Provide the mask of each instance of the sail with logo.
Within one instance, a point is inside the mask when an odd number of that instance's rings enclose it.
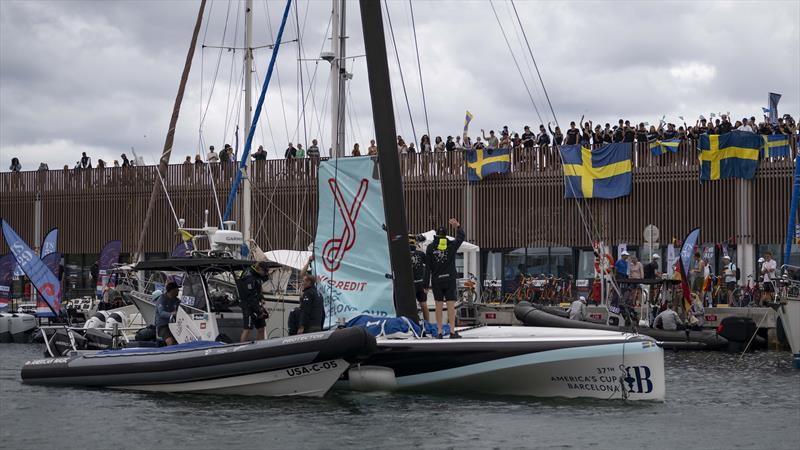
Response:
[[[318,279],[317,287],[325,302],[327,328],[342,320],[346,321],[360,314],[367,314],[375,316],[395,316],[388,241],[384,227],[385,218],[381,184],[374,159],[369,157],[336,158],[321,162],[319,170],[319,205],[317,230],[314,246],[315,257],[313,270]]]

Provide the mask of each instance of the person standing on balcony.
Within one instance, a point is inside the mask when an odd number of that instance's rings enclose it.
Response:
[[[91,158],[87,156],[86,152],[82,152],[82,156],[80,160],[80,168],[83,169],[91,169],[92,167]]]
[[[354,144],[353,148],[351,152],[351,156],[355,157],[359,157],[362,156],[360,151],[360,147],[358,143],[354,143]]]
[[[258,149],[257,150],[253,155],[253,159],[256,161],[265,161],[267,158],[267,152],[264,150],[263,145],[259,145]]]
[[[368,148],[368,155],[371,156],[376,156],[378,153],[378,147],[377,149],[376,143],[374,139],[370,140],[370,145]]]
[[[20,161],[18,157],[13,157],[11,161],[10,171],[15,173],[19,173],[20,172],[22,167]]]
[[[307,153],[308,156],[312,161],[313,162],[317,163],[320,157],[320,152],[317,139],[312,139],[312,145],[308,148]]]
[[[580,130],[576,127],[576,123],[573,121],[570,122],[570,127],[567,131],[566,142],[565,140],[565,145],[575,145],[579,143],[580,137]]]
[[[457,147],[456,143],[454,140],[453,136],[448,136],[446,140],[445,147],[445,151],[450,152],[455,151]]]
[[[215,164],[219,162],[219,157],[217,153],[216,154],[215,149],[213,145],[212,144],[209,148],[209,152],[208,152],[206,160],[210,163],[211,163]]]
[[[623,128],[623,138],[622,142],[627,143],[633,143],[635,139],[635,130],[630,125],[630,120],[625,120]]]
[[[121,167],[129,167],[132,165],[125,153],[123,153],[122,155],[121,153],[121,158],[122,162]]]
[[[559,146],[561,145],[564,139],[564,137],[559,126],[556,126],[554,131],[549,125],[548,123],[548,128],[550,132],[553,136],[553,144]]]
[[[288,145],[287,149],[285,151],[284,157],[287,161],[295,158],[297,150],[296,149],[293,145],[293,143],[289,142]]]
[[[486,146],[490,149],[494,149],[499,148],[499,141],[495,134],[494,130],[490,130],[489,137],[487,138],[483,129],[480,130],[484,140],[486,140]]]
[[[528,125],[525,125],[523,133],[521,136],[522,145],[524,150],[526,154],[531,154],[533,150],[534,145],[536,145],[537,141],[536,137]]]
[[[581,145],[584,147],[591,148],[592,140],[593,136],[592,129],[592,125],[591,121],[587,121],[589,122],[584,123],[584,127],[582,131],[581,138]]]

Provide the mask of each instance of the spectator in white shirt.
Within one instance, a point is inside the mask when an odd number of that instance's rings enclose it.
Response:
[[[772,299],[773,294],[775,291],[774,280],[776,275],[777,263],[773,258],[772,252],[768,251],[764,255],[764,261],[761,266],[762,282],[762,293],[761,302],[762,304]]]

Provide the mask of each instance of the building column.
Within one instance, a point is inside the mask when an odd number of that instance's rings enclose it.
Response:
[[[735,236],[737,247],[737,259],[736,264],[739,268],[741,273],[741,278],[740,283],[746,280],[747,275],[752,274],[756,277],[755,270],[755,245],[753,237],[753,210],[752,206],[753,188],[752,184],[754,180],[736,179],[737,212]]]

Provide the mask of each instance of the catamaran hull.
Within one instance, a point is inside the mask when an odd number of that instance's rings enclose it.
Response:
[[[198,341],[164,348],[134,348],[106,351],[77,353],[69,356],[28,361],[22,368],[21,376],[24,383],[54,386],[92,386],[144,391],[275,396],[323,396],[351,363],[363,360],[375,350],[375,339],[363,329],[351,328],[271,340],[227,345],[216,342]]]
[[[349,369],[346,379],[338,382],[335,388],[372,391],[397,391],[549,397],[617,399],[663,401],[665,396],[663,350],[650,338],[639,336],[624,337],[620,334],[593,330],[582,336],[577,332],[557,340],[548,338],[561,330],[540,328],[545,335],[525,338],[516,330],[502,330],[521,327],[498,327],[484,331],[483,337],[465,338],[458,340],[419,340],[405,343],[379,340],[377,353],[362,364]],[[507,333],[510,337],[490,337]]]
[[[113,389],[146,391],[155,392],[211,394],[280,397],[291,396],[322,397],[345,371],[349,367],[349,363],[343,359],[337,359],[309,365],[294,367],[254,374],[193,382],[149,385],[109,386]]]

